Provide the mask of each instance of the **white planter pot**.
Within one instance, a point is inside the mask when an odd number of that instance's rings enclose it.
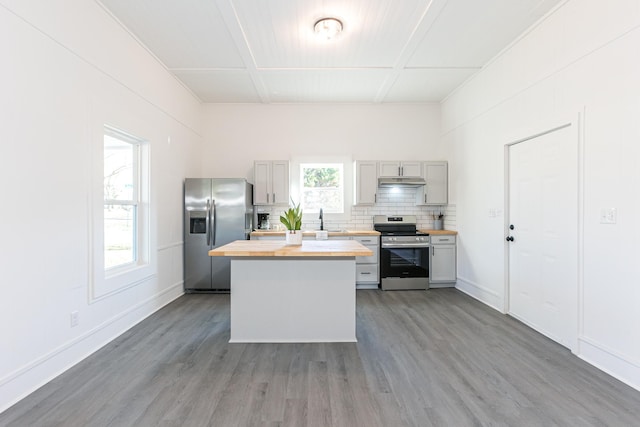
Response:
[[[286,244],[289,245],[302,245],[302,239],[303,235],[301,230],[298,230],[294,231],[286,231],[285,236],[286,234]]]

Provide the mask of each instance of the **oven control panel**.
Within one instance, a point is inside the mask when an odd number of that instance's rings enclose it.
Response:
[[[412,235],[398,236],[383,235],[381,238],[381,248],[398,248],[402,247],[407,248],[424,248],[430,246],[430,236],[420,236]]]
[[[413,242],[428,243],[430,242],[430,236],[382,236],[382,242],[398,242],[409,243]]]

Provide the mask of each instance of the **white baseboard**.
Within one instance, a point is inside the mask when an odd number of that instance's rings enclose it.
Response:
[[[179,282],[114,316],[87,332],[67,342],[43,356],[29,362],[17,370],[12,372],[0,379],[0,413],[4,411],[39,388],[86,358],[155,312],[184,294],[182,281]]]
[[[440,283],[432,284],[434,283],[429,283],[429,289],[434,289],[451,288],[455,288],[455,283]]]
[[[458,277],[455,288],[459,290],[487,305],[504,314],[504,302],[502,296],[494,291],[462,277]]]
[[[599,369],[637,390],[640,391],[640,363],[618,353],[604,345],[587,337],[583,336],[579,338],[579,346],[580,352],[577,356]]]

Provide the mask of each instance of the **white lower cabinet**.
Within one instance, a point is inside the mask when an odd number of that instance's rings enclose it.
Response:
[[[378,274],[378,266],[371,264],[356,264],[356,284],[358,289],[359,285],[363,285],[372,284],[371,288],[377,288],[378,282],[377,278]],[[363,288],[367,288],[366,286]]]
[[[456,259],[456,235],[445,235],[433,236],[432,234],[429,262],[429,283],[431,288],[454,286],[457,278]]]
[[[356,257],[356,289],[377,289],[379,282],[379,236],[354,236],[353,239],[357,241],[372,251],[373,255],[365,257]]]

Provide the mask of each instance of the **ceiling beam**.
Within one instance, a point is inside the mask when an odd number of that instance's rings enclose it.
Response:
[[[236,11],[231,0],[216,0],[216,4],[219,10],[237,49],[239,54],[243,61],[259,97],[263,103],[270,103],[269,93],[260,75],[256,66],[256,62],[243,29],[241,25]]]
[[[448,0],[431,0],[424,10],[417,24],[398,56],[392,69],[378,91],[374,100],[375,104],[383,102],[388,93],[396,82],[402,72],[433,24],[438,18],[447,5]]]

